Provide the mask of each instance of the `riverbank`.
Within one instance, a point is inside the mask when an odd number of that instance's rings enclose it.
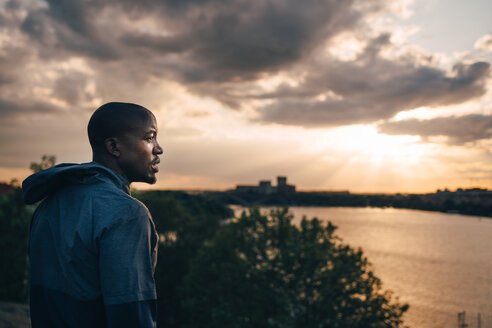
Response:
[[[254,191],[248,191],[242,192],[233,190],[227,191],[203,191],[202,194],[230,205],[250,206],[254,205],[265,206],[272,206],[339,207],[369,207],[384,208],[388,207],[400,209],[412,209],[448,213],[454,213],[484,217],[492,217],[492,191],[481,189],[459,189],[452,192],[447,190],[424,194],[355,194],[347,191],[341,192],[297,192],[283,193],[277,192],[268,194]]]

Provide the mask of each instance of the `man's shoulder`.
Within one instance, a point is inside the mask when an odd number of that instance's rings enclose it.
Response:
[[[146,206],[142,202],[121,190],[110,185],[102,185],[100,186],[94,185],[80,192],[89,193],[92,203],[98,205],[99,210],[107,211],[115,213],[119,213],[121,217],[148,216],[149,212]],[[121,215],[123,214],[129,214],[127,215]]]
[[[52,196],[52,200],[46,200],[49,202],[54,201],[59,204],[65,204],[65,208],[69,204],[73,211],[88,214],[97,218],[96,222],[105,225],[113,225],[116,221],[131,220],[140,217],[145,217],[150,216],[149,212],[146,206],[141,202],[114,185],[104,181],[88,184],[73,184],[67,185],[61,188]]]
[[[107,181],[102,180],[85,184],[83,183],[73,183],[65,185],[58,190],[55,197],[60,197],[64,195],[71,195],[79,199],[89,199],[98,200],[109,205],[114,202],[123,203],[129,203],[133,202],[133,198],[125,192],[113,184],[107,182]]]
[[[57,193],[61,189],[69,189],[76,193],[88,189],[97,189],[102,186],[107,188],[114,187],[124,192],[129,193],[129,183],[127,178],[96,162],[77,164],[64,163],[48,169],[35,173],[24,180],[22,189],[24,200],[27,204],[31,204]],[[60,193],[56,196],[59,197]]]

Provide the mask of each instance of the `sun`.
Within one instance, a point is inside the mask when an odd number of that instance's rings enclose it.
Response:
[[[330,155],[335,153],[340,156],[348,158],[354,161],[363,162],[367,165],[374,166],[383,165],[397,165],[401,166],[416,165],[426,157],[429,153],[429,148],[423,144],[418,136],[392,136],[379,133],[375,125],[354,125],[330,130],[320,130],[317,134],[316,141],[310,147],[312,151],[329,151]]]

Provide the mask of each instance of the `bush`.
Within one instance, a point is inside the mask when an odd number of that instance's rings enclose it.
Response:
[[[32,212],[24,203],[22,199],[21,189],[14,181],[8,185],[11,191],[0,196],[0,250],[0,269],[0,300],[4,301],[27,302],[28,292],[28,243],[29,225]]]
[[[361,250],[355,250],[344,244],[334,233],[337,228],[330,223],[324,225],[317,219],[308,220],[304,218],[298,228],[291,223],[292,215],[285,209],[271,211],[268,216],[261,215],[258,209],[251,209],[249,215],[244,213],[237,221],[224,226],[214,238],[204,244],[193,262],[182,289],[184,309],[187,317],[186,327],[341,327],[345,328],[356,327],[398,327],[402,322],[402,316],[409,306],[392,300],[391,292],[382,290],[380,281],[370,270],[370,265]]]

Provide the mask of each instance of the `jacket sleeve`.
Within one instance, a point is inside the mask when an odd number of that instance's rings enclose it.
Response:
[[[108,310],[108,322],[114,322],[124,318],[123,322],[135,322],[131,320],[144,320],[134,327],[155,327],[150,323],[155,322],[155,302],[156,298],[155,283],[153,278],[155,251],[154,245],[155,241],[153,225],[146,209],[141,211],[132,211],[128,213],[128,218],[124,218],[113,223],[101,236],[99,242],[99,267],[102,295],[104,303]]]
[[[142,301],[119,304],[106,306],[107,328],[132,328],[136,327],[145,328],[156,328],[156,300],[148,300],[146,301]]]

